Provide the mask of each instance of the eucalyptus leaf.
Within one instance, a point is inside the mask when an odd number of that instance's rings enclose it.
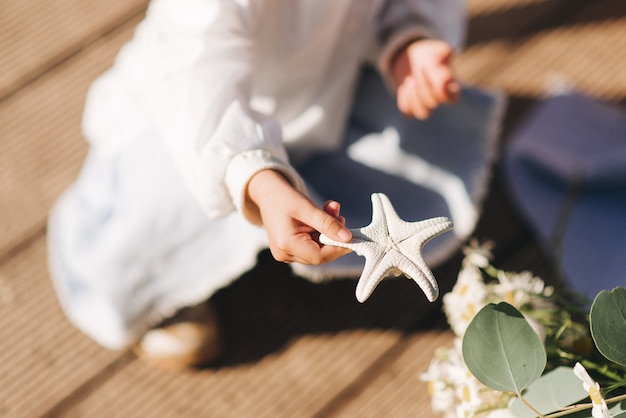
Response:
[[[542,342],[523,316],[516,308],[505,302],[497,304],[489,304],[482,308],[469,324],[463,339],[462,349],[464,360],[468,368],[477,379],[490,388],[500,391],[511,391],[519,393],[531,383],[539,378],[546,365],[546,354]]]
[[[609,410],[611,414],[614,418],[620,417],[621,418],[626,418],[626,401],[622,401],[617,403],[608,405],[609,406]]]
[[[538,380],[529,385],[527,389],[523,394],[525,400],[529,403],[542,414],[546,414],[557,411],[567,406],[580,401],[588,397],[588,393],[583,387],[582,382],[574,373],[572,368],[566,367],[559,367],[541,376]],[[538,416],[516,398],[511,405],[510,411],[518,418],[530,418]]]
[[[608,359],[621,365],[626,366],[626,289],[622,287],[616,287],[611,292],[605,291],[601,291],[596,297],[592,305],[590,312],[590,323],[592,336],[599,351]]]

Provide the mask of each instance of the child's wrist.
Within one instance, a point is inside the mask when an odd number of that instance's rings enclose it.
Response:
[[[261,214],[261,208],[265,202],[273,196],[280,187],[292,187],[287,180],[279,171],[270,169],[264,169],[254,174],[250,179],[246,187],[245,193],[244,212],[244,216],[253,223],[258,224],[262,223]]]

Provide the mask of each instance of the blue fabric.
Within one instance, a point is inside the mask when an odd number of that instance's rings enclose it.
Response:
[[[626,113],[623,109],[576,94],[551,97],[541,103],[514,135],[506,152],[504,168],[511,195],[524,217],[543,243],[550,256],[556,261],[569,285],[591,299],[601,290],[609,290],[618,285],[626,285]]]

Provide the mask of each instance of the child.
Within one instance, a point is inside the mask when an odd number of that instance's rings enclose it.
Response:
[[[437,106],[454,102],[461,93],[451,66],[452,51],[459,46],[464,30],[463,0],[153,0],[133,39],[122,48],[112,68],[94,83],[87,97],[83,128],[91,147],[79,177],[54,207],[49,222],[50,269],[63,307],[74,324],[104,346],[115,349],[136,345],[144,357],[184,367],[213,360],[220,350],[215,315],[203,301],[253,266],[258,252],[267,246],[278,261],[289,262],[310,278],[358,273],[353,266],[340,265],[347,250],[318,243],[319,232],[344,243],[351,240],[344,218],[354,227],[368,224],[369,192],[378,191],[404,196],[406,187],[414,189],[403,202],[422,218],[454,212],[446,198],[423,190],[446,187],[416,186],[407,174],[394,186],[389,173],[375,172],[369,182],[365,166],[347,158],[348,145],[377,132],[416,146],[425,154],[456,155],[447,136],[426,142],[419,137],[419,125],[405,116],[426,119]],[[466,236],[475,223],[476,190],[484,188],[487,148],[480,137],[476,147],[468,137],[463,154],[469,163],[462,168],[463,192],[468,195]],[[370,71],[360,72],[366,62],[378,68],[384,82]],[[333,199],[320,206],[322,193],[342,201],[349,214]],[[449,242],[438,247],[439,259],[450,252]],[[172,331],[172,316],[180,324],[193,326]],[[387,95],[395,92],[398,108]],[[454,163],[444,169],[454,172]]]

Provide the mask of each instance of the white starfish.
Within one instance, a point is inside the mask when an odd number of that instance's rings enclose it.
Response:
[[[353,237],[350,243],[335,241],[324,235],[320,235],[320,242],[324,244],[347,248],[366,258],[365,266],[356,288],[356,297],[359,302],[364,302],[371,294],[380,281],[390,274],[399,275],[403,273],[414,280],[420,287],[430,302],[437,299],[439,293],[438,284],[423,258],[421,252],[424,245],[433,238],[451,229],[453,225],[448,218],[442,217],[433,218],[417,222],[406,222],[399,217],[387,196],[381,193],[374,193],[371,197],[373,209],[372,220],[368,226],[351,230]]]

